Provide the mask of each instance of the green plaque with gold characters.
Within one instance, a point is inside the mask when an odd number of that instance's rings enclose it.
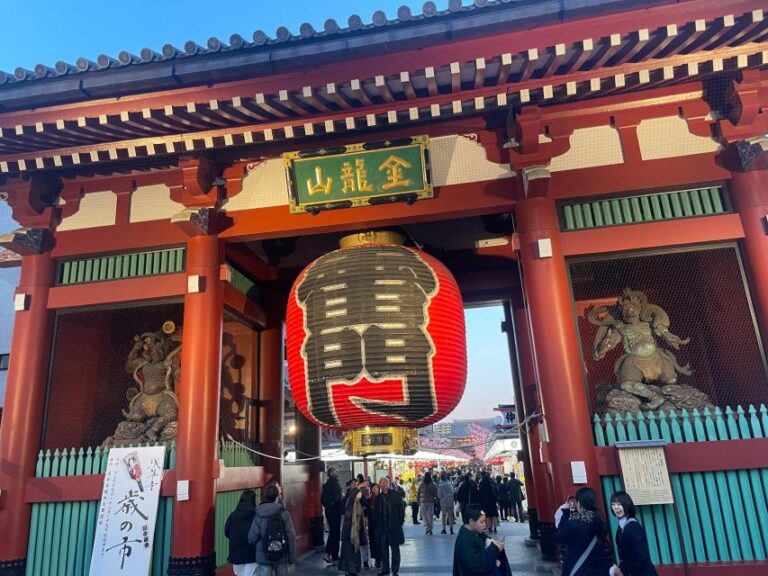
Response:
[[[309,151],[291,152],[283,155],[287,171],[290,194],[290,208],[292,213],[316,213],[323,210],[405,201],[411,203],[417,199],[432,198],[433,192],[429,164],[428,136],[417,136],[382,142],[353,144],[339,147]]]

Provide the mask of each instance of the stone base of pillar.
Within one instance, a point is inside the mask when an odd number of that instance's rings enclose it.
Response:
[[[179,558],[173,557],[169,558],[168,576],[214,576],[216,567],[215,551],[209,555],[198,557],[183,557]]]
[[[535,540],[539,538],[539,527],[538,514],[536,509],[530,508],[527,511],[529,527],[530,539]]]
[[[25,576],[26,572],[26,558],[21,559],[11,560],[4,561],[0,560],[0,576]]]
[[[539,543],[542,560],[553,562],[557,562],[557,547],[554,535],[555,535],[556,529],[554,523],[538,522]]]

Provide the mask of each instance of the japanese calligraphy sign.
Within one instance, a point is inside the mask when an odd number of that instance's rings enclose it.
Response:
[[[165,446],[132,448],[111,448],[104,482],[90,567],[89,576],[101,576],[107,574],[128,574],[133,575],[148,574],[150,569],[153,543],[165,454]]]
[[[466,350],[463,305],[455,280],[441,263],[423,252],[399,245],[363,245],[335,251],[316,260],[301,273],[290,294],[286,322],[288,370],[292,393],[298,408],[311,420],[323,426],[350,429],[368,426],[424,426],[445,416],[456,406],[463,392],[466,378]],[[383,442],[382,438],[370,437],[368,443]]]
[[[636,505],[672,504],[674,500],[663,444],[653,441],[637,441],[635,442],[617,442],[616,444],[624,487]]]
[[[283,156],[288,175],[291,211],[295,213],[325,209],[348,207],[402,200],[413,200],[432,197],[432,187],[430,178],[428,156],[428,136],[421,136],[379,143],[356,144],[330,149],[288,153]]]

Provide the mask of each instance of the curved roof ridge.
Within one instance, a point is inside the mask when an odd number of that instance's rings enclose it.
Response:
[[[348,17],[347,27],[341,28],[336,20],[330,18],[325,21],[322,31],[316,31],[310,23],[305,22],[300,25],[298,34],[292,34],[286,26],[279,26],[272,38],[261,30],[254,31],[250,42],[238,34],[231,34],[228,45],[218,38],[211,36],[203,47],[193,40],[187,40],[181,49],[169,43],[158,52],[149,47],[142,48],[137,55],[124,50],[114,58],[102,53],[94,61],[84,57],[78,58],[73,64],[58,60],[53,67],[42,64],[36,65],[32,71],[19,66],[12,73],[0,70],[0,86],[25,82],[125,67],[143,65],[155,62],[186,58],[223,52],[266,49],[293,42],[309,43],[346,35],[362,34],[389,26],[405,27],[435,18],[444,18],[510,3],[526,3],[526,0],[473,0],[471,4],[465,6],[463,0],[449,0],[446,9],[438,10],[435,1],[429,0],[424,3],[420,14],[414,14],[408,6],[402,5],[398,8],[394,19],[388,19],[383,10],[377,10],[372,14],[370,23],[365,23],[359,15],[353,14]]]

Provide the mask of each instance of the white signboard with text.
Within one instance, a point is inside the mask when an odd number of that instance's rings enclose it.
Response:
[[[636,441],[634,442],[617,442],[616,445],[624,488],[636,505],[673,504],[674,500],[663,443],[652,441]]]
[[[112,448],[109,453],[97,524],[89,575],[94,576],[117,575],[147,575],[150,569],[154,534],[165,458],[165,446],[132,448]]]

